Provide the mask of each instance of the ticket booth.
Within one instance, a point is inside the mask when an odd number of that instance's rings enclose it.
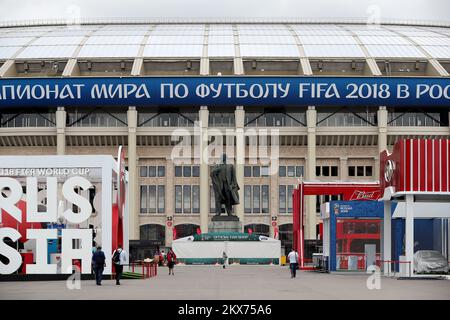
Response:
[[[331,201],[321,205],[321,217],[323,220],[323,251],[324,261],[328,261],[328,271],[365,271],[369,265],[377,264],[380,259],[381,239],[381,226],[383,215],[383,204],[376,201]]]

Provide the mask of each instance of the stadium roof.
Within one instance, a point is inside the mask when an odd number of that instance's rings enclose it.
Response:
[[[379,26],[354,23],[295,23],[295,21],[278,21],[265,23],[262,21],[229,23],[220,21],[213,23],[208,21],[192,23],[185,21],[175,23],[154,21],[113,23],[102,22],[84,23],[76,25],[64,25],[57,22],[21,24],[3,23],[0,29],[0,60],[65,59],[133,59],[137,58],[152,59],[194,59],[207,58],[216,59],[241,57],[245,59],[263,58],[280,59],[316,58],[359,59],[371,58],[380,59],[411,59],[416,60],[439,59],[450,59],[450,28],[444,24],[429,26],[422,24],[408,25],[404,23],[384,24]]]

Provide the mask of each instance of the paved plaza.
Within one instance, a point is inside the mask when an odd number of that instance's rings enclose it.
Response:
[[[290,279],[288,267],[270,266],[230,266],[225,270],[218,266],[179,266],[175,268],[175,276],[169,276],[166,268],[160,268],[158,277],[145,280],[123,280],[121,286],[116,286],[114,280],[104,280],[102,286],[96,286],[94,281],[81,281],[81,290],[68,290],[65,281],[7,282],[0,282],[0,299],[68,299],[72,300],[83,299],[185,299],[201,300],[214,299],[224,299],[228,300],[241,299],[273,300],[278,299],[434,299],[450,299],[450,280],[399,280],[381,277],[381,290],[368,290],[366,284],[368,274],[327,274],[304,271],[299,273],[295,279]]]

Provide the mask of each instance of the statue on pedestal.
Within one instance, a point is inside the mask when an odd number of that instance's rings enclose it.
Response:
[[[216,217],[221,215],[222,205],[225,205],[226,212],[228,216],[233,216],[232,211],[232,206],[239,204],[239,197],[238,190],[240,189],[236,179],[236,174],[234,166],[226,163],[227,159],[226,154],[222,154],[222,163],[216,164],[212,170],[210,175],[212,182],[215,198],[215,211]]]

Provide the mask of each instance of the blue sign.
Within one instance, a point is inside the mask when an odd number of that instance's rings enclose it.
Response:
[[[450,78],[386,77],[286,77],[213,76],[198,77],[134,77],[64,78],[0,79],[0,107],[55,106],[83,105],[88,106],[123,105],[141,106],[188,105],[357,105],[428,106],[450,106]]]

